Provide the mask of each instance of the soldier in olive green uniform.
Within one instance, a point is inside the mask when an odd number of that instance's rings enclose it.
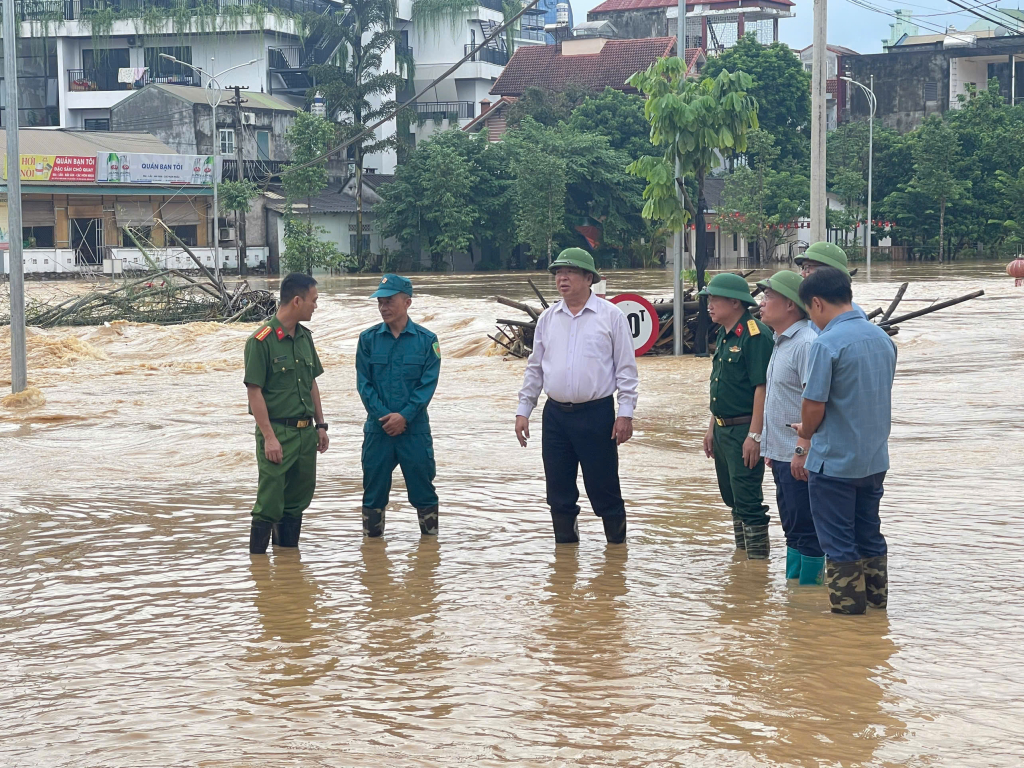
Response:
[[[714,457],[719,486],[723,500],[732,510],[736,547],[745,550],[749,559],[767,559],[769,551],[768,526],[768,507],[764,504],[762,488],[765,461],[759,456],[768,366],[773,349],[773,334],[769,328],[751,317],[749,307],[756,304],[744,279],[734,274],[724,273],[714,276],[700,295],[709,296],[708,309],[712,319],[721,326],[718,333],[710,384],[710,408],[712,416],[704,442],[705,455]]]
[[[289,274],[281,282],[281,302],[277,314],[261,326],[246,342],[244,356],[249,409],[256,422],[256,438],[259,481],[256,501],[252,511],[250,554],[264,554],[272,537],[275,547],[297,547],[303,514],[314,494],[316,475],[316,455],[327,450],[328,441],[316,379],[323,371],[310,331],[298,322],[310,319],[316,307],[318,293],[315,279],[303,274]]]
[[[358,391],[367,413],[362,454],[364,492],[362,510],[363,532],[366,537],[381,537],[385,527],[385,509],[388,503],[394,468],[399,465],[405,479],[410,503],[416,508],[421,535],[438,534],[438,499],[433,483],[436,469],[427,408],[437,387],[441,355],[437,336],[409,319],[408,310],[412,300],[412,283],[404,277],[386,273],[371,298],[377,298],[382,322],[362,332],[358,342],[356,361]]]

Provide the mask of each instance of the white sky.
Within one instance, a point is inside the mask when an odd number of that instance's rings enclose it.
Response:
[[[861,53],[882,53],[881,40],[889,35],[889,23],[895,21],[892,17],[855,5],[849,0],[832,0],[828,4],[828,43],[849,47]],[[898,0],[867,0],[870,5],[892,12],[896,8],[911,10],[918,19],[922,35],[933,32],[935,26],[942,29],[951,24],[962,30],[979,19],[942,0],[915,0],[909,3]],[[813,5],[812,0],[795,0],[794,18],[779,20],[780,39],[794,49],[806,47],[811,42]],[[571,0],[575,23],[586,21],[586,12],[604,0]],[[1023,4],[1020,0],[1010,0],[999,4],[1000,7],[1015,8]],[[968,0],[967,4],[990,4],[985,0]]]

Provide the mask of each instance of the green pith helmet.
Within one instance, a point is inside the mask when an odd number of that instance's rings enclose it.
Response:
[[[738,275],[731,273],[721,273],[714,276],[707,285],[698,295],[724,297],[738,300],[748,305],[754,306],[757,302],[752,297],[746,280]]]
[[[796,265],[801,265],[808,260],[820,263],[828,266],[838,268],[849,275],[847,254],[837,244],[820,241],[813,244],[801,255],[795,258]]]
[[[799,287],[803,280],[802,276],[795,272],[786,270],[778,272],[765,280],[758,281],[757,285],[766,289],[770,289],[792,301],[806,314],[807,310],[799,295]]]
[[[548,268],[553,274],[558,267],[575,267],[594,274],[595,282],[602,280],[596,268],[594,260],[592,255],[583,249],[575,247],[564,249],[555,260],[550,264]]]

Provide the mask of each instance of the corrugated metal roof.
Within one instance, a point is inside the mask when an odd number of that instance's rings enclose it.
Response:
[[[104,152],[169,154],[178,154],[173,149],[149,133],[130,133],[95,131],[72,131],[61,129],[21,128],[19,132],[19,142],[21,154],[89,156]],[[6,146],[6,131],[0,128],[0,145]]]
[[[184,101],[195,104],[208,105],[209,103],[207,96],[208,89],[199,87],[164,84],[149,84],[138,93],[150,88],[162,90]],[[242,90],[241,95],[243,102],[243,109],[259,108],[293,112],[298,111],[297,107],[267,94]],[[221,90],[222,104],[229,100],[234,98],[234,90]]]

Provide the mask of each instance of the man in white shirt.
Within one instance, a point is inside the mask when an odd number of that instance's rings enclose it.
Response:
[[[520,445],[525,447],[529,438],[529,418],[543,389],[548,396],[543,412],[542,451],[546,479],[547,501],[550,507],[556,543],[579,543],[577,517],[579,513],[577,475],[582,464],[585,490],[596,515],[602,518],[608,544],[624,543],[626,532],[626,515],[619,482],[617,446],[631,439],[633,413],[637,398],[638,376],[631,333],[625,316],[617,307],[592,293],[591,285],[600,279],[592,255],[582,249],[565,249],[550,266],[562,299],[543,313],[537,323],[533,347],[519,395],[515,429]],[[619,410],[616,418],[613,395],[617,392]]]

